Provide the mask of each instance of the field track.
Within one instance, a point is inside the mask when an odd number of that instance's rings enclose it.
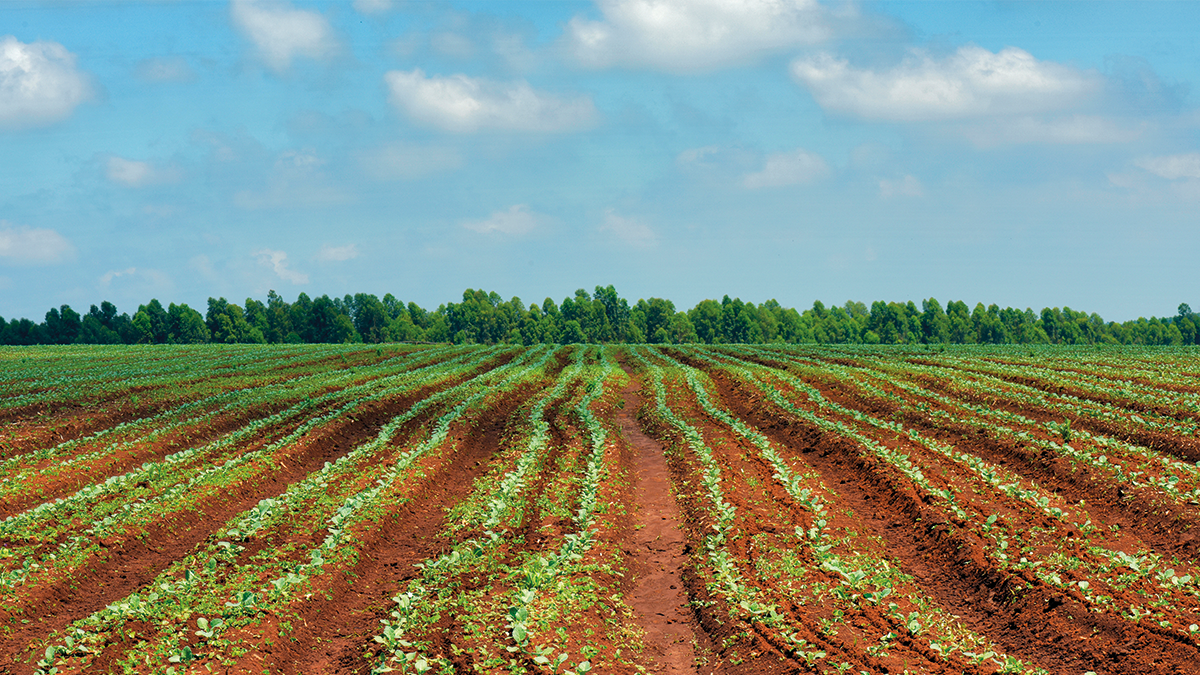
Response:
[[[312,346],[6,348],[0,351],[0,673],[586,673],[1025,673],[1133,675],[1197,673],[1200,649],[1200,360],[1188,349],[759,346]]]

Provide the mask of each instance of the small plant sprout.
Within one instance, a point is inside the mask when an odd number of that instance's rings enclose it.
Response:
[[[168,662],[178,664],[187,664],[195,660],[196,656],[188,646],[184,646],[183,648],[177,651],[168,658]]]
[[[220,618],[216,618],[211,621],[205,617],[201,617],[196,620],[198,630],[194,633],[205,640],[210,640],[224,624],[224,620]]]

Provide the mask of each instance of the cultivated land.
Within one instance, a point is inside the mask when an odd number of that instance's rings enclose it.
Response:
[[[693,346],[670,347],[228,346],[50,347],[0,350],[0,673],[280,673],[459,672],[728,673],[1194,673],[1200,660],[1200,468],[1200,360],[1184,349]]]

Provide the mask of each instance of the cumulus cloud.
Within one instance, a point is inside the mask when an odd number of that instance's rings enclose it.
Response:
[[[177,182],[181,177],[178,168],[159,168],[147,162],[130,160],[115,156],[109,159],[106,169],[106,175],[110,181],[130,187],[141,187],[154,184]]]
[[[369,176],[378,180],[409,180],[436,173],[457,169],[464,164],[462,156],[455,150],[443,147],[398,143],[362,152],[358,157],[361,168]]]
[[[643,67],[674,72],[696,72],[751,61],[761,56],[802,45],[811,45],[829,37],[830,31],[825,20],[825,12],[816,0],[600,0],[599,7],[604,19],[597,21],[576,17],[568,24],[566,38],[568,49],[582,65],[597,68],[616,66]]]
[[[53,264],[71,259],[75,253],[75,248],[67,239],[52,229],[34,229],[26,226],[18,227],[7,221],[0,220],[0,259],[11,264],[32,265]]]
[[[342,262],[356,258],[359,254],[358,247],[354,244],[349,244],[341,246],[332,246],[328,244],[323,244],[316,257],[318,261],[327,262]]]
[[[546,220],[545,216],[530,211],[528,206],[524,204],[512,205],[508,210],[496,211],[484,220],[466,221],[462,223],[465,228],[485,234],[496,233],[515,236],[529,233]]]
[[[914,176],[910,174],[898,179],[881,179],[879,183],[880,192],[880,196],[886,199],[897,197],[921,197],[924,193],[922,183]]]
[[[270,268],[280,278],[293,284],[307,284],[309,279],[308,275],[291,269],[288,264],[286,252],[268,249],[261,249],[253,253],[260,266]]]
[[[195,74],[185,59],[179,55],[170,57],[157,57],[145,59],[138,63],[135,71],[138,78],[144,81],[154,83],[165,83],[188,82],[195,79]]]
[[[592,126],[599,115],[589,97],[565,98],[537,91],[524,81],[501,82],[459,74],[450,76],[428,76],[419,68],[412,71],[390,71],[385,76],[392,104],[419,123],[449,131],[466,133],[484,130],[496,130],[551,133],[574,131]]]
[[[829,174],[829,167],[822,157],[801,148],[791,152],[768,155],[762,170],[746,175],[743,180],[745,187],[753,189],[804,184],[814,181]]]
[[[1176,180],[1186,178],[1200,178],[1200,153],[1189,153],[1176,155],[1153,157],[1146,157],[1136,160],[1133,164],[1156,175],[1169,180]]]
[[[1039,61],[1026,51],[1011,46],[995,53],[976,46],[963,46],[953,55],[939,59],[914,49],[901,64],[889,70],[878,71],[856,68],[843,59],[824,54],[797,59],[792,63],[791,72],[796,81],[809,88],[818,103],[826,110],[869,119],[900,121],[941,120],[1044,112],[1076,104],[1100,91],[1102,83],[1098,75],[1051,62]]]
[[[370,15],[386,13],[392,8],[392,0],[354,0],[353,5],[354,9],[363,14]]]
[[[0,38],[0,127],[25,128],[50,125],[68,117],[78,105],[94,96],[90,79],[76,67],[76,56],[57,43],[41,41],[25,44],[10,35]]]
[[[612,209],[608,209],[605,213],[604,221],[598,230],[602,232],[609,232],[628,245],[638,248],[650,248],[656,245],[658,238],[656,233],[644,223],[637,219],[621,216]]]
[[[337,53],[339,46],[329,22],[320,14],[312,11],[296,9],[284,3],[253,0],[234,0],[231,4],[231,16],[236,27],[254,44],[266,64],[275,71],[286,71],[294,58],[300,56],[318,59],[327,58]]]

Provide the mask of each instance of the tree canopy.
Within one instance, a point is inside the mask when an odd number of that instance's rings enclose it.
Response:
[[[460,300],[428,310],[387,293],[381,298],[365,292],[333,299],[326,294],[314,299],[302,293],[290,304],[272,290],[264,302],[248,297],[241,306],[222,298],[209,298],[205,315],[185,304],[163,306],[156,298],[139,307],[132,317],[105,300],[82,315],[66,305],[47,311],[41,324],[25,318],[0,321],[0,344],[118,344],[440,342],[488,344],[589,343],[711,343],[1026,344],[1200,345],[1200,317],[1182,302],[1175,316],[1106,323],[1098,314],[1075,311],[1068,307],[1044,307],[1040,312],[950,301],[944,307],[935,297],[916,302],[853,302],[827,307],[819,300],[803,311],[783,307],[773,299],[759,304],[725,296],[721,300],[705,299],[689,310],[678,310],[672,301],[660,298],[639,299],[633,306],[611,286],[579,290],[556,304],[552,298],[526,305],[519,297],[504,300],[498,293],[466,288]]]

